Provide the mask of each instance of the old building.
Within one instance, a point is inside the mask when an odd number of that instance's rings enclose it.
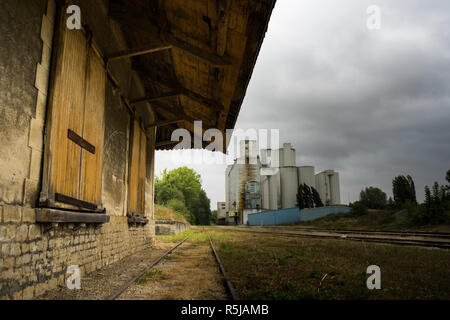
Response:
[[[240,144],[240,156],[234,161],[233,165],[228,166],[225,173],[225,194],[228,216],[238,216],[238,222],[246,225],[248,214],[269,210],[289,209],[297,206],[297,192],[299,184],[305,184],[317,190],[325,206],[340,205],[340,190],[339,173],[333,170],[328,170],[316,174],[313,166],[296,166],[296,151],[290,143],[285,143],[281,149],[266,149],[260,150],[260,156],[257,150],[257,141],[251,140],[242,140]]]
[[[172,131],[182,127],[193,133],[193,120],[203,121],[203,129],[216,128],[223,132],[234,127],[268,24],[274,4],[273,0],[95,0],[3,0],[0,16],[0,298],[6,299],[33,298],[65,281],[67,266],[78,265],[83,274],[103,267],[152,244],[154,240],[153,193],[155,150],[173,148]]]
[[[244,140],[240,142],[240,150],[239,157],[235,159],[234,164],[227,167],[225,175],[226,187],[226,204],[228,212],[228,217],[227,221],[230,223],[245,223],[245,213],[249,209],[251,213],[256,207],[257,202],[253,202],[255,207],[251,209],[251,202],[246,201],[246,191],[249,188],[248,183],[255,182],[259,184],[260,178],[260,173],[261,165],[259,157],[257,154],[257,146],[256,141]]]
[[[227,224],[227,215],[226,202],[217,202],[217,216],[218,224],[223,225]]]

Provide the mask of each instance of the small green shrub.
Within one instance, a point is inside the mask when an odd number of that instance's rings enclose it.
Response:
[[[359,201],[357,201],[351,205],[351,209],[350,213],[354,216],[356,217],[366,215],[368,212],[368,210],[366,206]]]

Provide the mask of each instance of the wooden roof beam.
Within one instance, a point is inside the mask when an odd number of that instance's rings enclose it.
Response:
[[[188,89],[182,86],[176,82],[172,82],[161,80],[153,79],[146,71],[141,69],[142,70],[136,70],[147,79],[151,81],[159,84],[170,89],[173,92],[179,92],[180,95],[183,95],[191,99],[216,111],[220,111],[224,110],[224,106],[220,102],[207,98]]]
[[[179,40],[172,36],[166,36],[167,43],[176,48],[196,57],[206,63],[211,65],[215,67],[227,67],[232,65],[232,62],[230,58],[226,56],[221,56],[207,52],[207,50],[199,48],[183,41]]]
[[[169,50],[175,48],[176,48],[196,57],[206,63],[212,66],[220,68],[227,67],[232,65],[231,60],[226,56],[221,56],[214,54],[209,53],[203,49],[193,46],[185,42],[179,40],[173,37],[168,37],[167,43],[155,45],[143,46],[126,50],[120,51],[107,56],[105,59],[106,63],[117,60],[122,59],[149,54],[161,51]]]
[[[220,102],[207,98],[204,97],[192,91],[185,88],[181,88],[181,94],[191,99],[216,111],[222,111],[224,108]]]
[[[166,141],[158,142],[154,145],[157,147],[162,147],[170,145],[178,144],[180,142],[178,141],[174,141],[168,140],[170,141]]]
[[[153,53],[161,51],[173,49],[171,45],[158,44],[160,45],[151,45],[144,47],[135,48],[127,50],[120,51],[113,54],[107,56],[105,59],[107,63],[115,60],[133,57],[136,56],[144,55]]]
[[[135,104],[143,102],[154,102],[162,99],[179,96],[181,93],[178,91],[173,91],[166,93],[158,95],[159,96],[147,96],[139,98],[134,99],[130,101],[130,104]]]
[[[161,127],[168,126],[174,124],[178,124],[178,123],[186,121],[185,119],[179,119],[175,120],[171,120],[163,121],[156,122],[145,127],[146,130],[156,127]]]

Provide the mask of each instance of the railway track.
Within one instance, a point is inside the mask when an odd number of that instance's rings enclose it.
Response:
[[[146,268],[137,275],[132,278],[126,282],[116,291],[112,295],[108,296],[105,300],[115,300],[121,296],[127,289],[159,263],[166,257],[173,252],[183,244],[189,237],[189,236],[180,242],[166,252],[158,258],[150,263]],[[220,258],[215,249],[212,241],[210,237],[209,238],[210,247],[217,263],[224,280],[224,285],[232,300],[238,300],[238,298],[234,288],[232,284],[228,279],[224,268],[221,262]]]
[[[364,231],[360,233],[353,229],[353,233],[340,230],[337,232],[333,230],[320,230],[302,229],[299,233],[299,230],[267,228],[273,230],[282,230],[280,231],[264,231],[260,229],[252,228],[232,228],[235,231],[251,233],[272,235],[279,236],[297,238],[307,238],[326,239],[345,240],[363,242],[379,243],[396,245],[407,246],[430,247],[442,249],[450,249],[450,241],[445,237],[438,239],[435,237],[427,237],[422,234],[407,235],[403,233],[396,232],[397,237],[388,237],[393,235],[389,233],[377,232],[378,234]],[[414,238],[416,237],[421,237],[421,239]],[[404,238],[408,236],[411,238]]]
[[[266,228],[282,230],[289,230],[325,232],[330,232],[344,234],[379,235],[393,235],[403,237],[411,236],[420,237],[424,237],[444,239],[450,239],[450,233],[446,232],[426,232],[404,231],[390,231],[368,230],[358,230],[352,229],[348,230],[338,229],[331,229],[309,228],[293,228],[271,227],[264,227]]]

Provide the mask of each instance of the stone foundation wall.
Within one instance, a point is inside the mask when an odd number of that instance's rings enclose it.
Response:
[[[58,285],[65,286],[67,267],[75,264],[80,267],[83,276],[154,244],[154,225],[150,223],[145,226],[133,227],[128,225],[127,218],[111,216],[110,222],[100,226],[88,225],[80,227],[73,224],[35,224],[35,209],[12,206],[0,206],[0,299],[31,299],[40,295],[48,290],[55,289]]]
[[[189,230],[189,224],[175,221],[163,221],[159,220],[161,221],[155,221],[155,231],[157,235],[175,235],[186,231]]]

